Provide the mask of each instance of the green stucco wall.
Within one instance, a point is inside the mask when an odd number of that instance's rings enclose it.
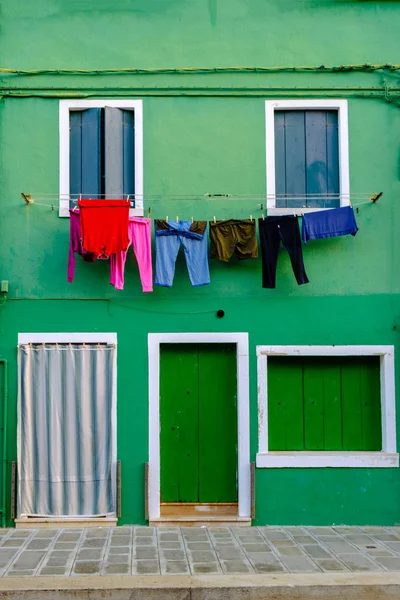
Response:
[[[400,305],[398,224],[400,217],[400,108],[384,100],[384,78],[394,96],[398,78],[392,73],[354,73],[204,74],[182,75],[0,75],[0,86],[5,94],[0,103],[0,279],[8,279],[10,288],[6,303],[0,307],[0,356],[10,360],[8,439],[8,461],[16,460],[17,333],[22,332],[115,331],[118,335],[118,457],[122,462],[122,523],[144,523],[143,465],[148,459],[148,426],[147,337],[148,332],[249,332],[250,347],[251,457],[254,461],[257,448],[257,380],[255,346],[259,344],[394,344],[399,354]],[[127,265],[125,290],[117,293],[109,284],[109,263],[77,263],[75,283],[66,283],[69,225],[47,206],[24,206],[20,192],[33,193],[38,204],[42,195],[59,193],[58,99],[34,97],[56,93],[63,98],[70,93],[143,98],[144,138],[144,188],[153,217],[191,219],[260,216],[259,200],[206,200],[206,192],[261,196],[265,193],[265,99],[281,96],[349,98],[350,187],[354,194],[384,191],[379,203],[362,205],[357,216],[359,235],[308,243],[303,253],[310,284],[297,287],[286,252],[280,252],[276,290],[261,289],[261,260],[211,264],[211,286],[191,288],[183,257],[179,256],[173,289],[155,288],[154,294],[142,294],[135,260],[130,252]],[[1,1],[0,67],[24,69],[79,69],[236,66],[329,65],[398,62],[399,2],[242,0],[124,0],[117,3],[106,0],[41,0],[36,3]],[[256,524],[391,524],[400,522],[400,473],[398,469],[258,469],[256,476]],[[198,195],[198,200],[171,200],[174,195]],[[226,311],[223,319],[216,318],[218,308]],[[169,199],[150,199],[163,193]]]

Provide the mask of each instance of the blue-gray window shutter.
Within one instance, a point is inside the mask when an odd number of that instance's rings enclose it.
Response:
[[[128,194],[133,195],[135,192],[134,181],[135,177],[134,164],[134,112],[115,108],[105,107],[105,190],[106,196],[120,196]]]
[[[340,190],[339,183],[338,112],[334,111],[306,110],[275,111],[275,150],[277,207],[302,207],[306,205],[314,207],[335,207],[341,205],[338,196]],[[295,196],[302,197],[307,196],[307,203],[304,199],[296,200]],[[317,198],[315,194],[323,195]]]
[[[101,159],[101,131],[102,127],[101,110],[99,107],[85,110],[70,112],[70,195],[92,196],[102,194]]]

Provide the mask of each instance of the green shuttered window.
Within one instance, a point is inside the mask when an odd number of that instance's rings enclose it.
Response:
[[[93,108],[85,110],[75,110],[70,112],[70,195],[95,196],[103,195],[111,197],[127,195],[133,195],[135,191],[134,121],[134,112],[117,108],[107,107],[103,108]]]
[[[276,207],[326,207],[331,208],[340,207],[338,110],[275,110],[274,121],[275,125],[275,161]]]
[[[308,357],[268,357],[268,434],[270,451],[382,451],[380,380],[380,366],[379,357]]]

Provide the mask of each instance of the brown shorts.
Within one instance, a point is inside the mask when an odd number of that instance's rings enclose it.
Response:
[[[258,247],[256,235],[256,225],[255,220],[233,220],[210,221],[210,257],[226,262],[228,262],[235,251],[239,259],[258,258]]]

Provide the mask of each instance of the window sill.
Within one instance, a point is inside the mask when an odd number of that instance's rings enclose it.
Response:
[[[256,468],[348,468],[392,468],[399,467],[399,453],[375,452],[325,452],[321,451],[313,452],[283,452],[278,452],[258,453],[256,457]]]

